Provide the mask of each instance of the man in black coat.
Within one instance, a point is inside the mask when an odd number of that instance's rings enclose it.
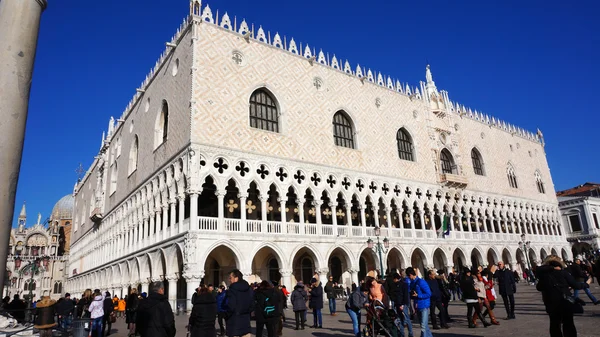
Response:
[[[321,310],[323,309],[323,295],[324,291],[320,281],[315,278],[311,278],[311,284],[309,304],[310,308],[313,310],[313,320],[314,324],[310,328],[322,328],[322,314]]]
[[[336,296],[334,287],[333,276],[329,276],[328,282],[326,284],[324,290],[327,295],[328,300],[329,304],[330,313],[332,316],[336,316]]]
[[[250,318],[251,313],[254,309],[254,292],[247,281],[243,280],[243,275],[239,270],[235,269],[229,275],[230,286],[226,294],[225,304],[225,308],[227,312],[226,329],[226,335],[230,337],[250,335],[251,331]]]
[[[435,311],[436,307],[441,316],[439,317],[441,326],[445,328],[449,328],[445,320],[446,320],[442,303],[442,293],[437,279],[436,278],[436,270],[428,270],[428,276],[426,281],[431,291],[430,304],[430,316],[433,328],[435,330],[441,329],[440,325],[437,324],[437,319]]]
[[[588,273],[582,268],[581,263],[581,259],[576,259],[574,264],[570,266],[570,270],[571,274],[577,283],[578,282],[583,283],[587,281],[589,277]],[[583,288],[586,294],[595,305],[600,304],[600,303],[590,291],[588,286],[588,288]],[[575,289],[573,295],[575,298],[579,298],[579,289]]]
[[[516,291],[516,284],[513,272],[506,267],[503,261],[499,261],[497,265],[498,265],[498,270],[494,273],[494,277],[497,281],[500,294],[502,296],[507,315],[506,319],[515,319],[514,306],[515,308],[514,298],[514,294]]]
[[[105,298],[103,302],[103,308],[104,314],[103,318],[102,333],[103,336],[109,336],[112,328],[112,324],[110,320],[110,316],[114,309],[114,306],[111,298],[111,294],[107,291],[106,293],[105,291]],[[107,325],[108,327],[108,334],[105,333],[106,329]]]
[[[152,282],[150,286],[150,293],[145,300],[140,301],[137,309],[136,328],[142,337],[174,337],[176,334],[176,330],[173,312],[167,298],[164,294],[164,286],[163,282]]]

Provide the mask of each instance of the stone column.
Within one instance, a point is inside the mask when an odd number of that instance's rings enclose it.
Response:
[[[148,293],[148,288],[149,284],[147,280],[145,280],[139,283],[141,283],[141,290],[142,294],[144,292]]]
[[[384,212],[385,212],[386,220],[386,227],[388,228],[388,232],[391,228],[391,208],[389,207],[385,207]],[[390,231],[388,235],[391,237],[391,233]]]
[[[191,313],[192,307],[193,307],[193,303],[191,301],[192,297],[199,285],[199,280],[194,279],[196,278],[185,277],[186,281],[186,306],[185,311],[189,313]]]
[[[176,234],[175,226],[176,224],[176,201],[177,200],[173,199],[169,201],[170,213],[170,218],[169,223],[170,221],[170,226],[169,235],[170,237]]]
[[[215,193],[217,197],[218,203],[218,214],[217,231],[220,232],[225,232],[224,219],[225,219],[224,212],[224,200],[225,192],[224,190],[222,191],[218,191]]]
[[[468,230],[468,232],[471,233],[472,231],[471,221],[471,217],[470,214],[468,214],[466,215],[466,219]]]
[[[333,203],[335,202],[331,202],[330,201],[329,206],[332,212],[332,220],[333,236],[337,236],[338,235],[337,224],[337,204]]]
[[[174,313],[175,312],[177,311],[177,283],[178,279],[176,275],[172,275],[165,277],[168,282],[168,299],[172,309]]]
[[[0,144],[0,225],[0,289],[4,289],[5,275],[10,234],[18,179],[19,175],[28,109],[29,97],[41,15],[47,4],[47,0],[2,0],[0,6],[0,89]]]
[[[282,277],[282,281],[283,285],[285,285],[287,290],[291,293],[293,290],[295,285],[292,284],[291,275],[292,277],[292,270],[288,269],[280,269],[279,271]],[[290,300],[289,296],[286,301]]]
[[[259,198],[261,202],[261,222],[262,220],[261,228],[261,232],[266,233],[267,231],[267,203],[268,197],[261,194]]]
[[[240,231],[243,232],[247,232],[246,216],[247,216],[246,204],[248,195],[247,193],[241,193],[237,195],[240,201]]]
[[[305,234],[305,227],[304,208],[304,201],[297,198],[297,203],[299,219],[299,234]]]
[[[155,223],[156,214],[155,212],[151,212],[149,218],[149,231],[147,234],[146,238],[146,242],[148,242],[152,237],[154,240],[156,228],[156,221]]]
[[[178,228],[178,233],[182,233],[185,229],[183,223],[185,211],[185,195],[181,195],[177,197],[178,207],[178,212],[179,216],[176,220]],[[190,222],[191,220],[191,211],[190,213]]]
[[[379,210],[378,205],[377,207],[373,207],[373,211],[374,223],[375,227],[380,227],[379,218]]]
[[[120,298],[124,298],[127,294],[128,296],[128,285],[124,284],[123,286],[122,284],[121,294]]]
[[[280,204],[281,227],[281,231],[282,235],[287,233],[287,229],[286,208],[287,197],[279,197],[278,200]]]
[[[188,228],[183,229],[185,230],[196,230],[199,228],[198,209],[198,194],[197,192],[193,192],[189,194],[190,198],[190,213],[189,224]],[[184,213],[180,213],[180,218],[184,218]],[[181,219],[179,223],[182,223]]]
[[[353,206],[349,203],[347,203],[346,206],[346,224],[348,227],[348,231],[352,232],[352,212],[351,207]],[[351,233],[348,235],[352,235]]]
[[[319,225],[322,225],[321,210],[322,201],[320,200],[313,200],[313,205],[315,208],[315,214],[317,227],[321,228],[320,227]]]
[[[367,207],[363,205],[359,205],[360,217],[361,221],[360,225],[362,229],[362,236],[366,236],[366,220],[365,207]]]
[[[162,230],[162,235],[161,239],[164,240],[169,236],[170,229],[169,226],[170,225],[172,229],[173,224],[169,222],[169,216],[168,212],[169,208],[168,204],[164,204],[162,208],[162,213],[163,217],[162,222],[163,227]]]
[[[357,286],[361,286],[360,285],[358,277],[358,274],[359,270],[350,268],[350,269],[347,270],[351,275],[352,282],[356,284]]]

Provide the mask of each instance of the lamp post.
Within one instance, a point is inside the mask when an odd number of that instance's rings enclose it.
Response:
[[[519,245],[522,249],[524,253],[528,267],[529,271],[528,276],[529,278],[532,272],[531,266],[529,258],[529,251],[531,242],[530,241],[526,241],[526,234],[522,234],[521,236],[521,240],[519,243]]]
[[[369,239],[367,240],[367,244],[369,249],[373,249],[376,253],[378,253],[380,265],[380,273],[381,271],[380,277],[383,276],[384,267],[383,264],[382,257],[382,253],[386,253],[389,247],[389,241],[386,236],[383,240],[383,242],[380,241],[380,236],[381,232],[380,227],[375,227],[374,231],[376,238],[377,236],[377,241],[375,244],[373,240]]]

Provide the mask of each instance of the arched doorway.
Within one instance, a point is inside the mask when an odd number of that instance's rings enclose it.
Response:
[[[294,256],[292,261],[294,282],[302,281],[306,284],[309,284],[311,279],[319,267],[318,264],[318,260],[315,253],[311,249],[307,247],[302,247]]]
[[[425,276],[427,261],[425,253],[419,248],[416,248],[413,253],[411,257],[411,263],[412,267],[420,272],[420,276],[423,277]]]
[[[445,270],[447,266],[446,257],[445,253],[443,252],[441,248],[439,248],[435,250],[433,257],[433,263],[436,270],[443,269]]]
[[[514,270],[515,266],[511,264],[513,263],[509,250],[505,248],[502,253],[502,260],[506,266],[508,266],[512,269]]]
[[[545,249],[543,247],[540,251],[540,257],[542,261],[544,261],[548,255]]]
[[[462,250],[460,248],[456,248],[453,254],[453,262],[455,270],[456,271],[460,273],[466,266],[466,257]]]
[[[593,251],[592,247],[589,243],[585,242],[575,242],[572,247],[572,256],[575,258],[589,254]]]
[[[266,246],[258,250],[254,256],[252,262],[252,274],[254,279],[249,281],[258,282],[265,280],[279,282],[281,282],[281,273],[280,275],[281,262],[280,264],[281,259],[274,249],[270,247]]]
[[[561,255],[563,260],[566,261],[570,260],[569,259],[568,253],[566,249],[564,247],[561,251]]]
[[[337,246],[331,253],[328,259],[328,264],[330,276],[332,277],[334,282],[341,284],[350,285],[352,282],[352,275],[348,271],[351,266],[351,260],[347,252],[343,249]]]
[[[530,248],[529,251],[529,261],[531,265],[532,268],[534,268],[534,266],[537,266],[538,260],[535,252],[533,248]]]
[[[211,251],[204,264],[205,276],[202,282],[206,284],[211,284],[216,285],[222,282],[228,283],[228,274],[233,270],[239,268],[238,258],[230,248],[225,246],[218,246]]]
[[[406,267],[403,265],[404,261],[402,254],[399,249],[395,248],[391,248],[387,256],[387,271],[393,273],[398,272],[404,268]]]
[[[359,259],[359,275],[358,273],[359,281],[364,280],[367,275],[375,277],[377,273],[377,267],[378,263],[375,254],[372,249],[366,248],[362,252]]]
[[[472,250],[471,257],[471,263],[472,267],[477,267],[483,265],[483,258],[481,254],[477,248],[475,248]]]
[[[498,257],[495,251],[491,248],[488,251],[487,256],[488,266],[495,265],[498,261]],[[510,263],[509,261],[508,263]]]

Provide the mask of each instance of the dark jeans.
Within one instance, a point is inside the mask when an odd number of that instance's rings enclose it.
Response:
[[[218,315],[218,322],[221,336],[225,334],[225,330],[224,321],[226,318],[226,312],[219,312]]]
[[[313,318],[314,326],[322,327],[322,314],[321,310],[323,309],[313,309]]]
[[[564,310],[549,314],[550,322],[550,337],[576,337],[577,333],[573,318],[573,313],[569,310]]]
[[[265,322],[258,322],[257,320],[256,327],[256,336],[263,336],[263,329],[266,324],[266,328],[268,337],[275,337],[275,334],[276,326],[278,323],[278,321],[272,320],[271,321]]]
[[[108,334],[112,333],[111,332],[112,327],[112,323],[110,321],[110,312],[109,314],[105,314],[103,317],[102,332],[102,336],[106,336],[105,332],[108,325]]]
[[[297,329],[301,327],[303,329],[304,329],[305,323],[305,318],[306,310],[301,310],[303,311],[295,311],[295,317],[296,327]]]
[[[91,331],[91,336],[94,337],[101,337],[102,335],[102,329],[103,323],[102,325],[103,317],[99,317],[92,320]]]
[[[476,302],[474,303],[467,303],[467,317],[469,325],[473,324],[473,319],[476,314],[480,320],[482,323],[485,322],[484,317],[482,316],[480,303]]]
[[[514,299],[514,295],[512,294],[509,295],[503,294],[502,297],[507,314],[508,317],[512,317],[514,314],[515,306]]]
[[[436,309],[437,308],[440,314],[440,318],[439,316],[441,326],[445,326],[447,324],[446,321],[445,313],[441,300],[431,300],[430,303],[430,310],[431,310],[430,314],[432,325],[434,328],[440,326],[437,324]]]

